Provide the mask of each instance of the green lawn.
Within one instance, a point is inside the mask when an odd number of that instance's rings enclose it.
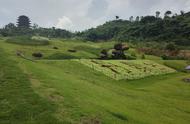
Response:
[[[56,50],[52,49],[52,46],[57,46],[60,48],[56,51],[67,55],[67,49],[80,49],[76,56],[89,58],[97,56],[94,51],[99,49],[103,46],[107,47],[111,46],[110,43],[92,43],[78,42],[60,41],[50,42],[49,46],[22,46],[0,42],[0,54],[0,103],[0,123],[3,124],[54,124],[59,123],[68,124],[94,124],[98,123],[109,124],[189,124],[190,120],[190,85],[182,81],[183,78],[190,77],[190,74],[181,72],[159,76],[154,76],[138,80],[129,81],[123,80],[117,81],[106,76],[100,72],[94,70],[82,64],[72,60],[41,60],[34,62],[28,61],[18,57],[14,54],[17,49],[25,51],[26,56],[30,57],[30,53],[40,49],[44,53],[46,57],[55,53]],[[164,61],[156,60],[161,64],[164,64]],[[90,48],[95,48],[89,52]],[[179,61],[179,63],[184,63],[184,61]]]
[[[0,124],[43,124],[41,123],[46,124],[58,123],[58,121],[53,115],[54,111],[56,111],[57,106],[48,100],[39,96],[31,87],[31,83],[28,76],[22,72],[22,71],[16,64],[17,62],[7,58],[6,55],[7,55],[0,47],[0,58],[1,56],[0,63]]]
[[[106,77],[100,73],[92,70],[91,69],[76,62],[68,60],[64,61],[45,61],[36,63],[26,62],[24,64],[27,69],[31,73],[33,77],[41,82],[41,87],[38,87],[36,90],[46,98],[51,99],[60,107],[61,112],[58,112],[57,117],[68,120],[72,122],[80,123],[80,119],[85,119],[89,120],[93,119],[97,119],[103,123],[109,124],[113,123],[129,123],[133,124],[144,123],[149,123],[151,124],[156,122],[165,124],[170,123],[177,124],[181,123],[186,124],[190,121],[190,105],[190,85],[183,82],[182,79],[189,76],[189,74],[180,73],[143,79],[142,80],[128,81],[116,81]],[[43,89],[51,88],[51,92]]]
[[[16,51],[20,51],[27,57],[32,58],[32,54],[36,52],[39,52],[43,54],[43,58],[42,59],[60,60],[60,59],[62,60],[70,58],[98,58],[102,47],[102,44],[97,44],[90,42],[88,43],[81,41],[76,42],[71,40],[72,41],[63,41],[57,40],[53,39],[55,40],[49,42],[49,45],[22,45],[10,43],[2,42],[0,44],[2,46],[7,50],[13,53],[13,51],[16,55]],[[76,52],[69,52],[69,50],[76,50]],[[108,43],[105,43],[104,47],[106,47],[106,44]],[[54,47],[56,47],[59,49],[54,49]]]

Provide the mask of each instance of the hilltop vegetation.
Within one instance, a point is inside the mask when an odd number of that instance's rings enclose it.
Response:
[[[144,42],[147,41],[168,42],[173,42],[179,45],[183,46],[190,45],[190,11],[189,13],[185,13],[181,12],[181,15],[177,15],[165,14],[164,18],[159,17],[158,15],[156,16],[149,16],[141,17],[141,20],[138,16],[136,20],[132,19],[130,21],[128,20],[117,19],[117,20],[107,22],[104,24],[95,28],[93,28],[78,34],[80,36],[88,40],[94,41],[103,40],[107,40],[128,41],[140,41]]]
[[[110,40],[126,42],[132,42],[139,41],[143,42],[147,41],[152,42],[172,42],[180,46],[185,46],[190,45],[190,12],[184,13],[186,12],[181,11],[181,14],[173,14],[170,10],[165,13],[163,18],[160,17],[160,12],[157,11],[155,16],[147,16],[141,17],[137,16],[135,20],[132,15],[129,20],[124,20],[119,18],[119,16],[116,16],[116,20],[106,22],[105,24],[95,27],[97,28],[92,28],[85,31],[73,33],[62,29],[56,29],[55,27],[49,28],[44,28],[40,27],[36,24],[31,26],[30,19],[24,16],[20,16],[18,19],[18,24],[10,23],[4,26],[4,28],[0,29],[0,35],[7,37],[8,36],[31,35],[31,36],[35,35],[40,36],[51,38],[66,38],[81,39],[91,41],[110,41]],[[27,18],[28,22],[22,22],[22,17]],[[22,24],[27,24],[23,26]]]
[[[19,16],[17,21],[18,21],[16,25],[14,23],[10,23],[6,25],[1,29],[0,30],[0,36],[6,37],[23,36],[39,36],[51,38],[59,38],[57,37],[64,38],[71,38],[73,35],[74,34],[70,32],[62,29],[56,29],[55,27],[49,28],[44,28],[40,27],[36,24],[31,25],[31,22],[29,17],[22,15],[23,16]]]

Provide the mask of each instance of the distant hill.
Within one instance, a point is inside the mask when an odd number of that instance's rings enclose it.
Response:
[[[107,40],[128,41],[159,41],[174,42],[178,45],[190,45],[190,12],[186,13],[181,13],[180,15],[166,16],[163,18],[152,16],[146,16],[136,21],[132,21],[124,20],[121,19],[107,22],[106,23],[95,28],[89,29],[77,35],[79,35],[88,40],[96,41],[101,40]]]

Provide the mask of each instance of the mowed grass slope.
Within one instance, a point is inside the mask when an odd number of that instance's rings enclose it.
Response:
[[[180,72],[172,74],[151,77],[143,79],[130,81],[123,80],[117,81],[108,77],[103,74],[77,62],[72,60],[58,60],[54,61],[44,60],[33,62],[25,60],[16,56],[15,53],[16,50],[24,50],[26,56],[30,58],[30,53],[39,50],[45,54],[45,56],[52,55],[56,50],[52,49],[52,46],[58,45],[59,49],[57,51],[66,54],[68,49],[80,48],[78,55],[78,57],[90,58],[95,55],[93,49],[90,53],[80,47],[84,47],[88,46],[99,49],[103,46],[110,47],[110,43],[102,43],[94,44],[96,43],[75,42],[77,43],[66,41],[65,42],[53,40],[57,42],[50,42],[50,45],[46,46],[21,46],[2,42],[0,47],[2,47],[7,52],[0,55],[5,59],[3,67],[10,67],[7,69],[6,75],[12,76],[12,79],[17,86],[10,84],[9,87],[3,87],[3,92],[11,92],[10,94],[4,93],[0,95],[2,99],[10,99],[10,101],[18,96],[22,96],[23,100],[18,97],[18,101],[13,101],[9,106],[10,108],[2,107],[4,111],[8,110],[12,110],[12,106],[16,105],[25,106],[23,107],[15,107],[18,108],[15,115],[23,115],[23,118],[10,118],[12,112],[6,114],[8,115],[9,121],[7,121],[3,114],[1,114],[0,121],[5,122],[23,123],[36,124],[56,123],[87,124],[99,123],[108,124],[185,124],[189,124],[190,120],[190,85],[181,80],[190,76],[190,74]],[[13,89],[16,89],[18,93],[14,95],[16,97],[10,97]],[[36,99],[36,102],[19,102],[22,101],[31,101]],[[37,112],[32,116],[26,113],[32,113]],[[15,73],[21,74],[23,76],[16,76]],[[7,78],[4,78],[5,81],[9,82]],[[33,104],[38,107],[33,108]],[[0,103],[3,107],[4,102]],[[84,57],[82,53],[88,56]],[[18,70],[13,73],[12,70]],[[9,55],[9,59],[5,58]],[[14,69],[12,66],[9,65],[14,65]],[[29,95],[23,95],[24,94],[31,94]]]
[[[51,60],[63,60],[67,59],[88,58],[88,59],[93,58],[98,58],[101,50],[103,48],[108,48],[110,47],[110,43],[96,43],[98,44],[91,42],[78,41],[68,40],[63,40],[53,39],[49,41],[49,45],[22,45],[11,43],[1,42],[1,45],[11,52],[14,52],[16,55],[16,51],[18,51],[22,52],[25,56],[29,58],[33,58],[32,55],[34,53],[42,53],[43,55],[42,59]],[[69,52],[69,50],[74,50],[77,52]],[[58,49],[54,49],[55,46]]]
[[[56,106],[54,105],[46,99],[39,97],[31,87],[31,83],[27,75],[24,74],[21,70],[16,64],[16,61],[12,61],[12,60],[7,58],[7,54],[0,48],[0,101],[0,124],[51,124],[56,123],[58,124],[59,122],[53,115],[55,111]]]
[[[41,88],[52,88],[57,92],[53,93],[37,89],[40,94],[49,94],[50,98],[55,99],[55,103],[59,106],[61,111],[59,112],[58,117],[64,120],[64,119],[71,120],[71,123],[79,123],[85,121],[89,123],[93,120],[107,124],[123,124],[127,123],[132,124],[150,124],[154,123],[163,124],[170,124],[168,123],[177,124],[188,124],[190,120],[190,85],[182,81],[182,79],[189,76],[189,74],[177,73],[169,75],[153,77],[139,80],[131,81],[116,81],[109,78],[105,76],[100,73],[93,70],[74,61],[67,60],[65,61],[45,61],[36,63],[26,62],[25,65],[35,78],[39,79],[42,84],[43,84]]]

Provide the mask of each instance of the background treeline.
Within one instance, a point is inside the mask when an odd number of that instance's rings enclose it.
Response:
[[[34,35],[41,36],[51,38],[69,38],[73,37],[73,33],[70,32],[62,29],[57,29],[53,27],[54,28],[42,28],[40,27],[36,29],[33,28],[21,30],[14,25],[10,23],[11,24],[6,25],[5,28],[1,29],[0,30],[0,35],[5,36],[3,37],[14,36],[20,36],[27,35],[36,36]]]
[[[112,40],[125,42],[134,41],[141,41],[168,42],[172,42],[180,46],[185,46],[190,45],[190,12],[186,13],[182,11],[180,14],[174,14],[170,11],[165,12],[164,17],[159,16],[161,14],[158,10],[154,16],[134,17],[132,16],[127,20],[120,19],[117,15],[115,20],[107,22],[106,23],[95,28],[92,28],[85,31],[73,33],[66,30],[60,29],[56,29],[55,27],[49,28],[45,28],[39,27],[36,23],[31,27],[30,19],[26,16],[19,16],[16,26],[14,23],[10,23],[3,27],[0,31],[0,35],[5,36],[3,37],[10,36],[30,35],[33,36],[41,36],[51,38],[77,38],[85,40],[95,41],[108,41]]]
[[[175,45],[181,45],[183,46],[190,45],[190,12],[186,13],[185,14],[182,10],[180,15],[174,14],[173,15],[171,11],[167,11],[162,19],[160,16],[160,12],[156,12],[156,16],[149,16],[141,17],[137,16],[135,19],[132,15],[129,20],[123,20],[116,16],[116,20],[108,22],[96,28],[92,28],[83,32],[79,32],[77,35],[84,38],[84,39],[93,41],[106,40],[128,41],[160,41],[173,42],[177,44]]]
[[[44,28],[40,27],[36,24],[35,24],[31,26],[31,22],[29,18],[29,17],[23,15],[18,17],[17,24],[15,25],[14,23],[10,23],[6,25],[1,29],[0,30],[0,35],[5,36],[3,37],[18,36],[28,35],[31,36],[41,36],[51,38],[69,38],[73,37],[73,33],[70,32],[62,29],[56,29],[55,27],[49,28]]]

